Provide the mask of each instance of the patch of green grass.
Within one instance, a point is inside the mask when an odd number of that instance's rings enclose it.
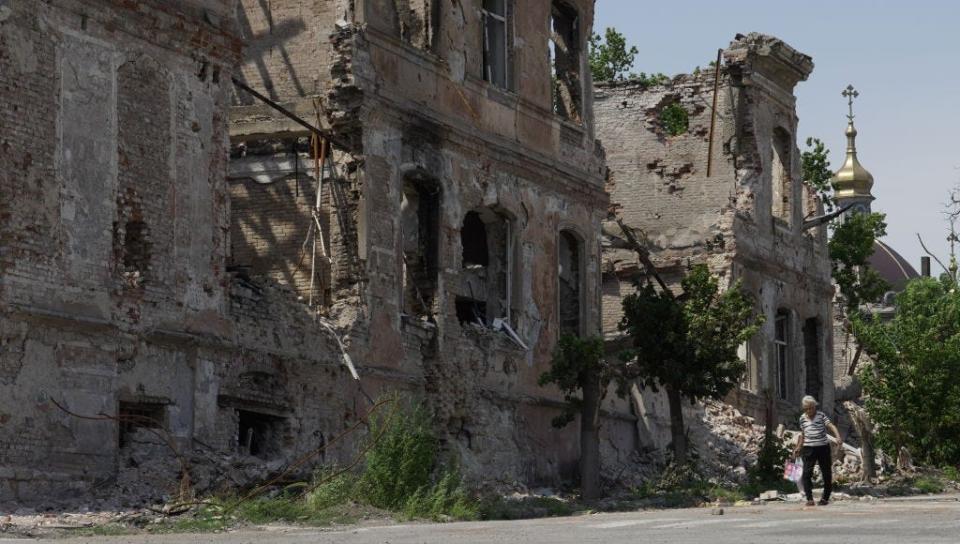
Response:
[[[944,491],[945,487],[944,483],[938,478],[934,476],[927,475],[916,478],[912,485],[923,493],[934,494],[942,493]]]
[[[228,525],[222,517],[210,515],[200,515],[196,517],[189,517],[148,525],[145,529],[148,533],[155,534],[178,533],[207,533],[225,530]]]
[[[730,489],[718,485],[714,485],[705,491],[705,495],[708,501],[722,501],[734,503],[748,498],[741,488]]]
[[[475,520],[480,518],[479,502],[468,497],[461,484],[459,473],[452,469],[448,469],[437,483],[431,487],[423,487],[408,498],[404,505],[403,514],[407,519],[427,518],[435,520],[440,520],[448,517],[459,520]]]
[[[953,482],[960,482],[960,471],[957,467],[948,465],[942,468],[942,471],[945,478]]]

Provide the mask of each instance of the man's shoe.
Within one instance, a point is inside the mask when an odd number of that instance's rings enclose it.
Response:
[[[815,506],[815,502],[813,500],[809,500],[806,502],[806,506],[810,507]]]
[[[822,506],[828,505],[830,501],[829,500],[824,498],[825,499],[821,499],[818,504]],[[811,502],[813,501],[808,501]]]

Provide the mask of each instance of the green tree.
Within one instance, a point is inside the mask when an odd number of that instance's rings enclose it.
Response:
[[[892,320],[885,322],[877,318],[854,319],[855,334],[873,360],[858,371],[864,390],[867,408],[876,425],[878,444],[890,452],[896,452],[905,445],[917,461],[938,465],[960,465],[960,293],[950,279],[919,278],[910,282],[904,291],[897,296],[896,312]]]
[[[873,212],[868,214],[860,213],[846,213],[843,221],[835,221],[832,225],[832,234],[829,244],[829,254],[832,264],[832,277],[840,288],[848,314],[855,315],[862,303],[877,301],[889,287],[879,274],[869,266],[869,259],[874,251],[875,241],[886,234],[885,214]],[[809,149],[803,152],[801,160],[803,179],[818,193],[827,210],[833,210],[837,204],[834,193],[834,176],[830,169],[829,153],[822,141],[816,138],[807,138],[806,144]]]
[[[553,425],[558,428],[563,427],[580,415],[580,433],[581,455],[580,460],[581,492],[584,499],[589,501],[600,497],[599,415],[601,402],[612,377],[612,370],[603,357],[604,349],[603,340],[598,337],[581,338],[570,334],[563,334],[559,339],[553,355],[550,370],[542,374],[538,380],[540,385],[555,384],[564,395],[565,407],[561,415],[553,419]]]
[[[829,151],[820,139],[808,137],[805,143],[809,149],[801,153],[802,177],[820,196],[825,208],[828,212],[833,210],[835,202],[833,195],[833,175],[828,157]]]
[[[832,266],[832,277],[839,287],[849,316],[857,315],[861,304],[876,301],[886,292],[890,285],[868,263],[875,249],[875,241],[886,234],[885,214],[873,212],[848,214],[841,223],[834,225],[832,235],[828,245]]]
[[[636,292],[624,298],[620,329],[628,334],[633,347],[620,355],[624,364],[617,374],[621,384],[634,380],[655,391],[662,387],[668,397],[675,464],[687,462],[688,448],[682,412],[682,400],[686,399],[693,403],[702,398],[721,398],[741,380],[746,364],[738,358],[737,349],[756,332],[763,318],[754,313],[754,301],[738,282],[721,293],[718,282],[710,273],[706,265],[696,265],[681,282],[682,294],[675,296],[668,290],[658,289],[649,281],[638,282]]]
[[[604,37],[605,44],[602,40],[600,35],[592,33],[589,39],[589,64],[594,81],[609,81],[617,79],[623,79],[633,67],[635,57],[639,51],[634,45],[627,50],[625,37],[614,28],[606,28]]]

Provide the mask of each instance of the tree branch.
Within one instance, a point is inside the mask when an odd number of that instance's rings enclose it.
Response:
[[[648,276],[653,276],[664,292],[671,298],[675,298],[672,292],[659,274],[649,255],[649,250],[639,242],[632,228],[628,226],[618,217],[616,222],[626,237],[628,243],[638,255],[640,261],[644,266]]]
[[[841,208],[830,213],[812,218],[803,222],[802,230],[807,230],[829,222],[835,218],[841,215],[853,206],[853,204],[849,204]]]
[[[919,233],[917,233],[917,237],[921,246],[924,251],[940,265],[944,272],[948,274],[950,273],[947,267],[943,264],[941,260],[934,255],[925,245]]]

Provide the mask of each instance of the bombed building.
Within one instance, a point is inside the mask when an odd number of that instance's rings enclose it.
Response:
[[[801,180],[794,87],[811,73],[813,61],[778,39],[758,34],[739,35],[723,53],[719,68],[712,66],[661,84],[633,81],[600,84],[595,92],[596,131],[605,148],[609,169],[607,188],[611,196],[610,219],[619,219],[645,236],[653,262],[668,281],[677,281],[691,265],[704,263],[728,285],[738,280],[754,297],[765,320],[761,330],[740,352],[749,369],[742,384],[727,400],[763,422],[769,414],[791,423],[802,395],[812,394],[830,407],[833,395],[831,285],[825,228],[810,221],[823,212],[811,189]],[[616,339],[621,297],[633,290],[633,279],[642,267],[633,251],[611,247],[603,252],[603,327],[609,339]],[[645,392],[641,441],[662,445],[670,436],[665,398]],[[615,224],[607,231],[618,232]]]
[[[400,387],[424,394],[446,448],[458,457],[468,477],[484,474],[485,482],[552,482],[575,473],[579,450],[574,427],[559,431],[549,425],[558,412],[560,395],[537,385],[538,376],[547,369],[558,333],[596,334],[600,331],[598,234],[606,209],[603,154],[594,137],[591,84],[585,42],[592,26],[593,1],[347,2],[308,3],[282,0],[269,3],[244,1],[238,14],[240,30],[249,47],[237,78],[257,94],[242,91],[230,113],[231,156],[229,178],[233,218],[231,266],[282,285],[340,333],[369,393]],[[633,417],[625,404],[607,412],[607,455],[623,459],[633,450]]]
[[[445,449],[459,458],[466,477],[489,482],[556,482],[574,473],[579,452],[574,427],[558,432],[549,423],[559,410],[561,395],[536,385],[561,330],[592,335],[601,331],[599,230],[607,210],[603,154],[594,137],[591,83],[584,52],[593,14],[593,0],[447,2],[250,0],[103,1],[61,0],[39,3],[13,0],[0,6],[0,356],[0,501],[33,501],[119,486],[122,493],[142,484],[164,493],[187,481],[208,488],[274,473],[290,461],[321,452],[312,462],[348,461],[357,437],[353,435],[323,448],[362,418],[372,399],[386,390],[407,390],[432,411]],[[622,460],[634,449],[635,420],[626,404],[607,405],[603,447],[608,460]]]

